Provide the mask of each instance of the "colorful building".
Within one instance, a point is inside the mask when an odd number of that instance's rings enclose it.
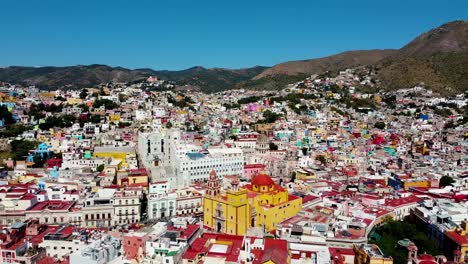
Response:
[[[119,123],[121,119],[121,118],[120,114],[110,114],[109,117],[110,122]]]
[[[225,194],[221,194],[221,186],[214,169],[210,174],[207,191],[203,200],[204,218],[203,222],[205,226],[218,232],[223,233],[237,235],[243,235],[251,225],[249,220],[251,215],[250,206],[247,196],[247,190],[244,189],[238,190],[238,182],[235,182],[232,189],[228,190]]]
[[[264,173],[257,174],[253,179],[250,185],[245,186],[245,188],[239,188],[237,179],[231,183],[232,188],[223,193],[220,190],[220,184],[213,170],[210,175],[207,192],[204,198],[204,225],[210,229],[229,234],[243,235],[249,227],[261,227],[265,232],[269,232],[275,229],[277,224],[297,214],[302,209],[302,199],[298,197],[288,194],[288,191],[277,184],[268,176]]]
[[[371,244],[362,244],[360,245],[353,245],[353,249],[355,254],[354,261],[355,264],[393,264],[393,259],[390,257],[386,257],[381,251],[377,245]]]
[[[387,181],[389,186],[393,187],[393,188],[398,190],[403,188],[406,192],[407,191],[412,187],[425,187],[423,188],[431,187],[431,182],[429,179],[421,177],[417,178],[410,177],[405,175],[394,175],[393,177],[389,177]]]
[[[143,168],[141,169],[137,169],[129,170],[126,176],[122,177],[118,177],[118,181],[117,184],[121,187],[139,187],[139,186],[143,187],[143,190],[146,190],[148,186],[148,176],[147,171]]]
[[[444,245],[444,251],[445,255],[454,260],[468,262],[468,221],[462,221],[460,227],[455,230],[445,232],[446,237]]]

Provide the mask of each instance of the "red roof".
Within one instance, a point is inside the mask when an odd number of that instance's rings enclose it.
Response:
[[[396,207],[405,206],[411,204],[416,203],[422,200],[422,199],[413,195],[410,196],[398,199],[386,200],[385,205],[391,207]]]
[[[354,256],[355,254],[353,249],[349,248],[337,248],[329,247],[329,251],[331,256],[345,255]]]
[[[447,231],[446,234],[451,240],[455,242],[459,245],[468,245],[468,236],[466,235],[464,236],[460,234],[455,231]]]
[[[257,168],[261,169],[265,168],[265,165],[263,164],[245,164],[244,167],[244,169],[252,169]]]
[[[275,185],[275,183],[270,177],[265,174],[258,174],[256,175],[255,175],[252,181],[252,185],[265,186]]]
[[[255,259],[254,264],[259,263],[264,263],[268,261],[272,261],[274,263],[287,263],[288,257],[288,244],[286,240],[274,239],[265,239],[265,243],[264,250],[259,252],[261,252],[261,256],[257,259]]]
[[[33,211],[52,210],[69,210],[74,204],[74,202],[62,201],[44,201],[38,203],[29,209],[27,210],[29,211]]]

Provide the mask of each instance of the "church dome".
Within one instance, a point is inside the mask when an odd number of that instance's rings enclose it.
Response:
[[[260,174],[255,175],[251,183],[252,185],[252,190],[258,192],[267,192],[272,191],[275,189],[276,183],[269,176],[264,173],[260,173]]]

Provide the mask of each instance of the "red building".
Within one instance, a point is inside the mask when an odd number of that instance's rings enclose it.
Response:
[[[136,259],[136,260],[140,259],[145,252],[145,246],[147,239],[148,241],[148,236],[144,233],[131,233],[131,234],[124,235],[122,244],[125,258],[129,260]]]
[[[60,166],[61,168],[62,160],[62,159],[54,157],[55,158],[51,158],[46,161],[47,168],[51,168],[51,169],[55,167],[59,168]]]

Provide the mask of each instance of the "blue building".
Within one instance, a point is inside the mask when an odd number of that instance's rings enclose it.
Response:
[[[44,143],[40,143],[34,151],[30,153],[26,160],[29,162],[34,162],[34,156],[39,156],[44,159],[48,158],[51,156],[51,152],[50,150],[51,146],[46,143],[42,142]]]

